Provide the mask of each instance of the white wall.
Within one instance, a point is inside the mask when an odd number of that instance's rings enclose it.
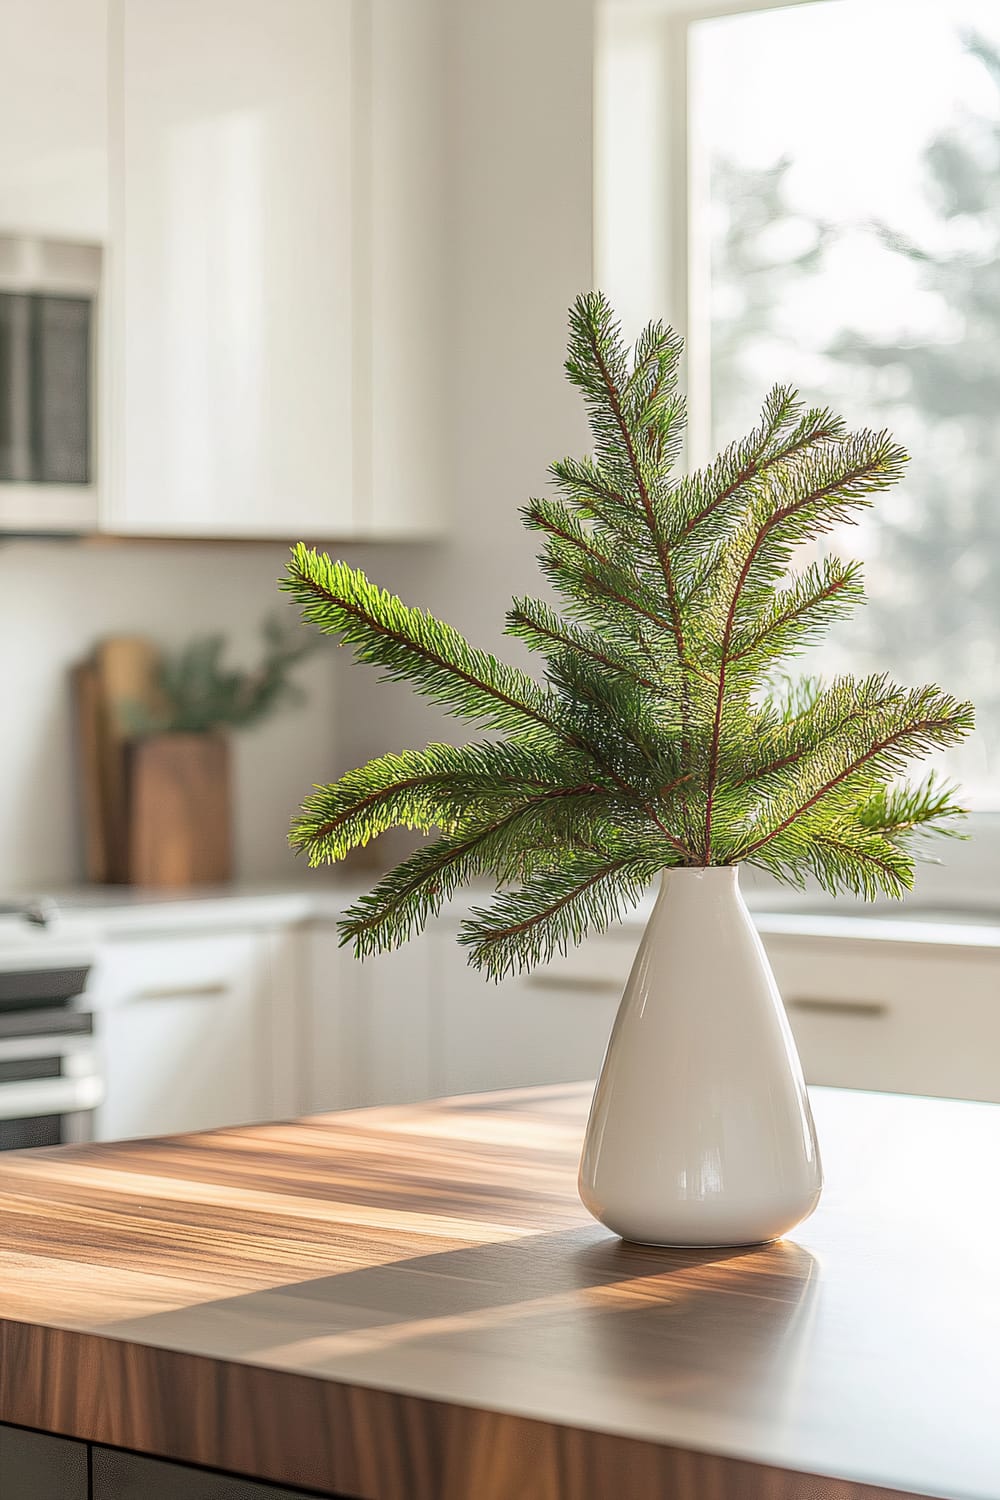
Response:
[[[103,634],[142,633],[174,647],[200,633],[221,630],[232,636],[234,660],[252,661],[258,648],[257,627],[268,611],[293,608],[275,586],[287,555],[284,547],[153,543],[122,544],[0,540],[0,671],[4,708],[0,765],[0,889],[55,887],[81,878],[68,671]],[[236,737],[236,872],[246,879],[265,879],[299,869],[285,843],[289,817],[313,782],[332,775],[335,767],[332,643],[304,664],[299,677],[309,696],[306,705],[282,710],[280,717]]]
[[[513,594],[543,589],[534,561],[535,540],[519,522],[518,507],[545,489],[547,464],[560,455],[586,450],[586,430],[579,401],[564,379],[566,311],[574,296],[592,285],[593,207],[592,133],[593,13],[590,0],[448,0],[448,206],[442,241],[451,286],[448,439],[452,456],[449,539],[441,546],[360,549],[355,558],[383,584],[450,620],[479,644],[518,657],[517,644],[502,638],[503,617]],[[343,769],[385,749],[423,743],[431,734],[460,741],[476,734],[456,720],[444,721],[398,684],[375,685],[375,673],[350,665],[345,652],[340,660],[338,756]]]

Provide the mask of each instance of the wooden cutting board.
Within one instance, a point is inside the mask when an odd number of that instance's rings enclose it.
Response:
[[[98,644],[95,654],[95,667],[101,718],[99,738],[102,746],[101,797],[107,848],[106,879],[114,883],[126,883],[130,880],[129,859],[129,786],[126,759],[127,741],[137,726],[137,717],[142,714],[155,715],[159,702],[158,670],[160,657],[156,646],[145,637],[109,637]]]
[[[111,879],[106,828],[104,719],[97,666],[90,660],[79,663],[71,671],[71,684],[84,867],[87,880],[96,883],[106,883]]]

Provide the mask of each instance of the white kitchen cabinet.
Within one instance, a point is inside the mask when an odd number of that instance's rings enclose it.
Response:
[[[764,940],[799,1048],[808,1083],[1000,1101],[1000,956],[994,950],[815,937],[766,934]],[[596,1077],[642,929],[633,923],[594,938],[536,971],[492,985],[465,965],[463,952],[442,934],[443,952],[433,971],[440,976],[439,1054],[442,1089],[448,1093]]]
[[[271,1024],[272,979],[268,936],[262,933],[201,934],[185,933],[111,941],[103,945],[86,997],[95,1010],[95,1030],[104,1072],[106,1098],[98,1113],[97,1134],[102,1140],[177,1133],[270,1118],[292,1110],[275,1106],[292,1102],[276,1098],[273,1028]]]
[[[450,926],[434,927],[395,952],[358,962],[348,949],[339,948],[334,925],[318,922],[307,932],[303,1110],[314,1112],[366,1105],[406,1102],[438,1095],[581,1079],[597,1075],[634,947],[634,932],[600,939],[538,972],[494,984],[470,968]]]
[[[0,56],[4,61],[3,86],[0,90],[0,235],[29,236],[67,241],[103,242],[107,232],[107,0],[6,0],[0,7]]]
[[[112,6],[111,142],[113,474],[106,525],[117,532],[194,535],[311,535],[352,529],[352,239],[351,196],[352,4],[348,0],[115,0]]]
[[[249,896],[105,912],[99,961],[89,991],[106,1072],[107,1099],[97,1122],[102,1139],[163,1133],[499,1088],[574,1081],[596,1077],[642,928],[631,922],[589,941],[536,971],[493,985],[467,966],[453,913],[398,951],[359,963],[338,941],[335,902]],[[989,946],[866,939],[771,930],[763,917],[764,938],[811,1083],[1000,1100],[1000,950]]]
[[[1000,1101],[1000,954],[986,949],[769,935],[764,940],[799,1049],[806,1078],[809,1083],[973,1099]]]
[[[435,0],[111,0],[109,344],[110,400],[106,439],[110,470],[102,526],[123,535],[282,539],[421,534],[435,528],[443,485],[440,431],[441,263],[434,183],[440,171]]]
[[[309,1114],[363,1105],[367,1100],[367,1083],[361,1071],[363,1017],[361,1011],[362,996],[354,956],[339,946],[336,928],[331,922],[318,922],[305,929],[301,937],[305,947],[302,1021],[302,1068],[301,1111]]]
[[[466,951],[455,942],[453,933],[434,934],[441,948],[434,969],[439,997],[440,1066],[443,1091],[453,1093],[589,1079],[597,1076],[638,938],[633,930],[625,929],[589,940],[580,947],[527,974],[506,978],[497,985],[467,965]]]
[[[427,934],[399,950],[358,962],[349,949],[339,947],[337,930],[332,923],[317,923],[307,931],[308,957],[306,961],[303,1110],[313,1112],[371,1104],[403,1103],[433,1096],[441,1090],[437,1014],[439,980]]]

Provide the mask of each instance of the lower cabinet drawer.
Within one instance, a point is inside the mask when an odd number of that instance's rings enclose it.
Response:
[[[451,932],[435,934],[438,945],[432,966],[436,1036],[433,1052],[437,1091],[451,1094],[594,1079],[599,1071],[638,937],[633,930],[623,934],[592,939],[528,973],[509,976],[496,985],[467,965],[465,951],[457,945]]]
[[[176,1463],[157,1460],[113,1449],[94,1446],[92,1453],[92,1483],[91,1500],[287,1500],[300,1500],[305,1493]]]
[[[586,938],[579,946],[571,947],[566,954],[553,957],[548,963],[531,972],[537,987],[557,993],[576,988],[577,993],[608,995],[616,1001],[620,999],[642,936],[643,927],[631,924],[613,928],[606,933]]]
[[[127,938],[104,945],[87,994],[96,1014],[95,1028],[105,1078],[106,1098],[98,1112],[97,1133],[100,1140],[180,1133],[263,1119],[269,1117],[271,1054],[268,1033],[268,976],[265,943],[256,932]]]
[[[1000,1102],[1000,961],[989,953],[952,949],[937,952],[928,948],[769,936],[764,939],[801,1056],[806,1079],[810,1083]]]

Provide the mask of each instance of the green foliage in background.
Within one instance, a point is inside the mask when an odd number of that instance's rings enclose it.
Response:
[[[562,613],[531,597],[513,601],[506,628],[545,660],[544,684],[472,646],[453,628],[382,590],[358,570],[299,545],[283,581],[310,622],[352,644],[358,657],[482,728],[491,738],[459,748],[439,744],[377,759],[308,797],[291,838],[314,862],[335,861],[393,825],[433,835],[352,907],[340,928],[361,956],[394,947],[416,932],[461,884],[486,876],[498,884],[492,903],[474,910],[460,932],[473,964],[495,976],[539,961],[616,918],[662,868],[751,863],[797,885],[813,874],[826,889],[900,895],[912,881],[914,840],[922,831],[946,831],[960,809],[934,778],[910,787],[898,778],[908,760],[962,739],[972,729],[973,710],[935,687],[901,688],[881,675],[787,684],[776,676],[782,659],[797,654],[863,596],[856,565],[831,558],[793,574],[796,549],[855,513],[899,477],[905,456],[885,432],[850,432],[826,409],[805,409],[787,387],[769,393],[758,426],[699,472],[675,477],[685,418],[677,377],[682,343],[671,330],[652,323],[629,352],[603,296],[583,295],[572,309],[567,374],[584,397],[594,438],[591,457],[558,461],[550,470],[559,499],[532,500],[523,518],[541,536],[540,568],[564,604]]]
[[[302,692],[290,678],[294,667],[320,643],[302,631],[297,621],[287,622],[271,616],[261,626],[263,645],[260,661],[253,669],[232,668],[225,663],[226,637],[219,633],[196,638],[177,652],[164,657],[159,670],[157,686],[158,707],[155,713],[136,705],[130,715],[129,727],[133,733],[172,732],[200,733],[253,727],[284,705],[301,700]]]

